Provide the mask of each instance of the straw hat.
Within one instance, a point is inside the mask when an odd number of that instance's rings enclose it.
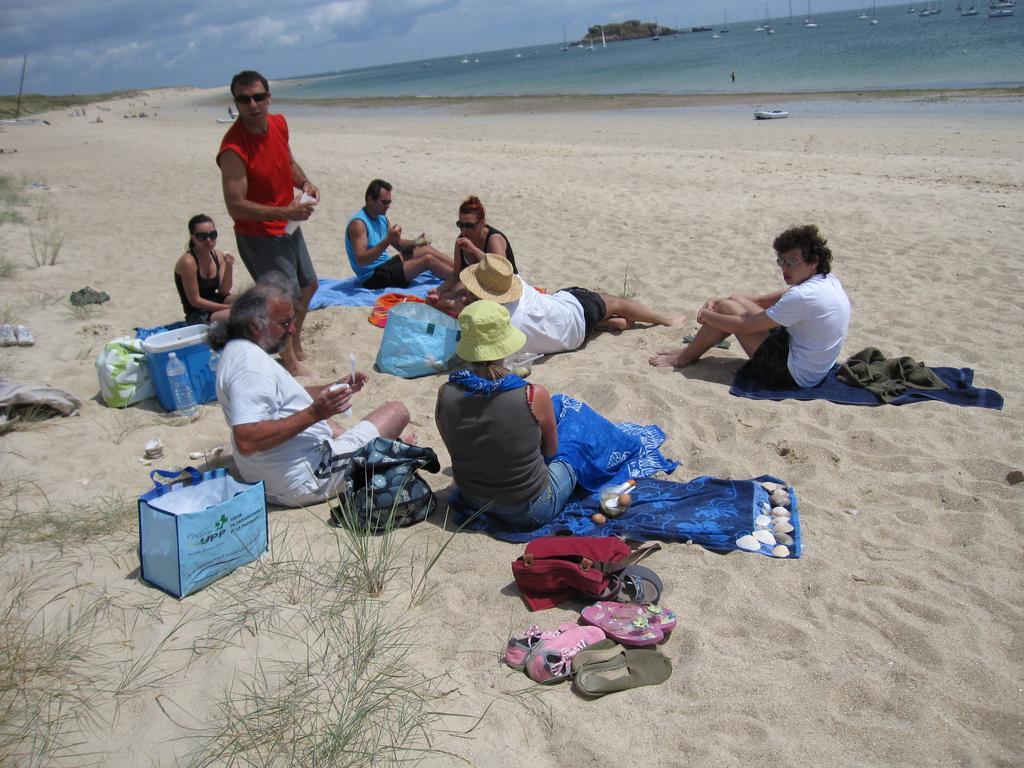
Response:
[[[487,253],[480,262],[465,268],[459,275],[460,280],[469,291],[480,299],[489,299],[502,304],[510,303],[520,298],[522,294],[522,282],[515,277],[511,263],[503,256]]]
[[[461,333],[456,349],[456,354],[464,360],[472,362],[482,362],[500,360],[520,349],[526,342],[526,336],[518,329],[511,325],[509,312],[498,303],[488,300],[473,302],[461,312],[458,317]]]

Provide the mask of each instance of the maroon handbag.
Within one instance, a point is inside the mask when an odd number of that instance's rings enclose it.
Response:
[[[628,566],[636,563],[661,548],[658,542],[649,542],[635,549],[618,537],[547,536],[534,539],[527,544],[523,555],[512,563],[513,576],[524,602],[533,611],[554,607],[568,599],[576,597],[592,601],[614,599],[620,583],[615,576]]]

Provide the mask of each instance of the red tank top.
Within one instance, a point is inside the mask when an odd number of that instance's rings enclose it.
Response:
[[[289,205],[293,199],[293,190],[288,126],[283,115],[271,114],[268,118],[268,130],[266,134],[253,134],[247,131],[241,121],[236,121],[224,136],[217,157],[218,165],[224,152],[233,151],[242,159],[247,171],[247,200],[264,205],[283,207]],[[235,221],[235,231],[245,236],[282,236],[287,222],[285,219],[262,221],[240,219]]]

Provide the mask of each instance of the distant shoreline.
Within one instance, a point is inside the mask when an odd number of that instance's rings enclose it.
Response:
[[[1024,87],[968,89],[918,89],[841,91],[672,94],[614,94],[574,95],[430,97],[320,98],[306,99],[275,97],[275,103],[299,106],[362,109],[408,109],[412,108],[467,109],[478,114],[586,112],[661,108],[678,108],[735,105],[760,105],[773,102],[911,100],[931,103],[954,100],[993,99],[1024,99]],[[224,98],[211,96],[209,100],[223,103]]]

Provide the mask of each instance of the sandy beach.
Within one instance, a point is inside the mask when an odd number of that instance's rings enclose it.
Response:
[[[445,541],[444,512],[401,533],[381,599],[364,600],[324,506],[270,512],[271,552],[182,602],[138,580],[136,501],[153,469],[198,464],[188,454],[228,443],[228,429],[215,402],[191,425],[171,425],[154,399],[122,412],[102,405],[93,360],[110,339],[182,319],[171,271],[186,242],[188,216],[205,211],[224,234],[218,246],[236,252],[214,157],[224,130],[225,90],[168,89],[88,108],[84,117],[50,112],[49,124],[0,128],[0,173],[24,181],[24,223],[0,223],[2,321],[27,324],[37,344],[0,350],[0,374],[19,382],[57,386],[82,398],[81,414],[30,425],[0,437],[0,609],[3,613],[0,763],[14,765],[314,765],[307,749],[347,715],[333,698],[343,689],[379,712],[375,742],[350,742],[377,754],[319,755],[320,765],[389,764],[388,743],[412,747],[427,766],[604,766],[627,762],[666,766],[1014,766],[1024,761],[1023,484],[1011,485],[1006,475],[1024,468],[1021,362],[1024,240],[1024,99],[1018,94],[919,99],[792,101],[790,120],[754,121],[751,113],[761,102],[594,109],[545,107],[320,108],[286,104],[293,152],[324,197],[304,232],[320,277],[348,277],[341,232],[374,176],[395,184],[391,219],[450,252],[458,203],[469,193],[482,197],[490,222],[509,235],[523,277],[549,290],[578,284],[690,317],[709,296],[782,287],[770,242],[791,223],[817,223],[831,243],[834,266],[855,307],[846,355],[872,345],[934,365],[974,368],[975,383],[1005,396],[1001,412],[931,403],[865,409],[822,402],[764,402],[732,397],[728,385],[744,358],[735,344],[682,371],[654,370],[646,359],[693,330],[641,329],[595,336],[578,352],[548,357],[531,374],[551,391],[573,394],[610,419],[660,425],[667,435],[664,453],[682,463],[671,478],[781,476],[799,496],[805,552],[797,561],[668,544],[648,562],[666,581],[663,603],[680,614],[680,625],[663,648],[675,667],[669,682],[586,702],[564,685],[541,689],[497,660],[508,635],[534,623],[547,627],[578,616],[578,605],[530,615],[515,592],[509,565],[523,549],[476,534],[458,534],[421,584],[429,555]],[[304,342],[319,384],[347,372],[349,351],[369,371],[382,335],[363,308],[335,307],[310,313]],[[373,373],[355,413],[397,398],[408,405],[420,442],[438,450],[443,473],[425,476],[442,500],[452,482],[450,465],[432,418],[439,376],[408,381]],[[286,671],[316,683],[287,717],[247,691],[281,692]],[[34,267],[28,228],[39,243],[48,232],[64,234],[56,265]],[[87,285],[110,294],[109,303],[74,312],[68,294]],[[155,436],[166,444],[166,458],[145,466],[142,447]],[[355,666],[338,667],[339,653],[373,647]],[[369,628],[405,626],[375,641]],[[212,465],[233,467],[229,449]],[[240,263],[236,285],[251,283]]]

